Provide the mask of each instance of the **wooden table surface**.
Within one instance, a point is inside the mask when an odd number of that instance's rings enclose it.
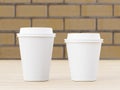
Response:
[[[120,60],[104,60],[100,61],[98,74],[97,81],[93,82],[75,82],[70,80],[69,68],[68,61],[60,60],[55,60],[51,62],[50,79],[49,81],[45,82],[24,82],[23,79],[22,74],[21,61],[19,60],[0,60],[0,90],[120,90]]]

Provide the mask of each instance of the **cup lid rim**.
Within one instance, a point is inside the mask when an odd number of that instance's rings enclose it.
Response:
[[[97,38],[97,40],[100,39],[101,39],[100,34],[98,33],[68,33],[67,38],[69,40],[77,39],[82,40],[80,39],[85,40],[96,40]]]
[[[20,28],[20,30],[19,34],[24,34],[27,35],[25,34],[30,35],[43,34],[53,34],[53,29],[49,27],[24,27]]]
[[[50,34],[23,34],[17,33],[17,37],[55,37],[56,35],[56,33]]]
[[[88,39],[75,39],[71,40],[67,39],[64,39],[65,43],[69,43],[76,42],[76,43],[83,42],[102,42],[102,44],[104,39],[90,39],[92,40]]]

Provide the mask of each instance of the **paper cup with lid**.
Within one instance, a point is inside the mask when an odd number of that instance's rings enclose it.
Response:
[[[65,39],[65,41],[67,48],[68,58],[70,70],[71,78],[74,81],[94,81],[96,80],[98,64],[99,62],[100,53],[101,49],[101,45],[103,41],[104,40],[100,38],[100,34],[98,33],[69,33],[67,37],[67,39]]]
[[[17,34],[18,38],[19,38],[19,42],[21,58],[23,71],[23,76],[25,81],[45,81],[49,80],[49,73],[50,63],[52,56],[53,45],[55,34],[53,32],[52,28],[42,27],[23,27],[25,28],[20,28],[20,33]]]

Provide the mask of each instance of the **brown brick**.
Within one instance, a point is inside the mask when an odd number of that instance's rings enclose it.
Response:
[[[65,19],[65,30],[95,30],[96,24],[95,23],[95,19]]]
[[[65,0],[66,3],[95,3],[97,1],[95,0]]]
[[[98,30],[120,30],[120,19],[98,19]]]
[[[33,19],[32,26],[35,27],[51,27],[55,30],[63,30],[63,20],[61,19]]]
[[[0,43],[1,45],[8,44],[14,44],[14,34],[8,33],[0,33]]]
[[[120,59],[120,46],[102,46],[101,54],[101,58],[110,59]]]
[[[0,3],[30,3],[31,0],[0,0]]]
[[[68,33],[56,33],[55,42],[55,44],[65,44],[64,41],[65,38],[66,40],[67,34]]]
[[[62,0],[32,0],[33,3],[62,3],[64,1]]]
[[[18,7],[17,5],[16,11],[17,9],[16,14],[16,16],[21,17],[39,17],[44,16],[42,17],[47,16],[47,7],[43,5],[19,5]]]
[[[1,5],[0,8],[0,17],[13,17],[14,15],[14,6]]]
[[[30,25],[30,20],[28,19],[0,19],[0,30],[19,30],[21,26],[22,27],[29,27]]]
[[[120,3],[120,0],[98,0],[98,2],[103,3]]]
[[[109,33],[106,32],[103,32],[101,33],[100,34],[102,39],[104,39],[103,44],[112,44],[112,33],[107,32]]]
[[[63,47],[54,47],[53,50],[53,58],[63,58]]]
[[[120,16],[120,5],[115,5],[114,8],[114,16]]]
[[[114,43],[116,44],[120,44],[120,33],[114,33]]]
[[[18,47],[0,47],[0,58],[9,58],[7,59],[14,58],[20,58],[20,53],[18,52],[20,52]]]
[[[82,5],[82,16],[112,16],[112,5]]]
[[[52,5],[51,7],[50,5],[49,11],[49,15],[52,16],[80,16],[80,6],[76,5]],[[74,13],[73,14],[73,12],[74,12]]]
[[[16,45],[19,45],[19,43],[17,35],[16,36]]]

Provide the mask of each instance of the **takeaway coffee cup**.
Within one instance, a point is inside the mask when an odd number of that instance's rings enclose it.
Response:
[[[27,27],[25,28],[20,28],[20,33],[17,34],[18,38],[19,38],[19,42],[21,57],[23,72],[23,76],[25,81],[44,81],[49,80],[49,74],[50,62],[52,55],[53,44],[55,35],[53,32],[52,28],[38,27]]]
[[[100,38],[100,34],[98,33],[70,33],[72,34],[68,34],[67,39],[65,39],[65,40],[67,47],[68,58],[70,69],[71,79],[75,81],[95,81],[96,79],[96,77],[98,65],[100,54],[101,49],[101,45],[103,41],[104,40]]]

